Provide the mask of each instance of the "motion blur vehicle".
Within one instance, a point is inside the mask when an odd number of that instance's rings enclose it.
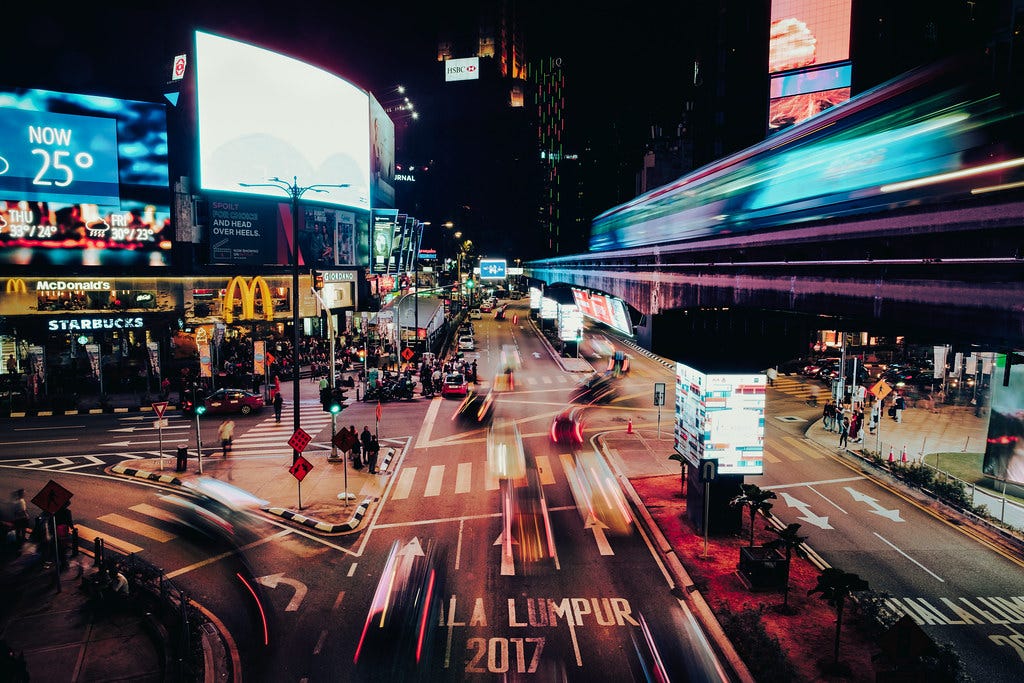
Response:
[[[606,371],[616,378],[629,372],[630,365],[630,358],[622,350],[616,350],[608,360]]]
[[[462,373],[450,373],[443,378],[441,385],[441,395],[446,398],[450,396],[460,396],[465,397],[468,392],[468,383],[465,377]]]
[[[584,440],[583,433],[583,410],[579,408],[571,408],[561,412],[553,418],[550,430],[550,436],[553,443],[568,446],[573,448],[581,446]]]
[[[452,417],[453,421],[459,421],[476,424],[488,424],[493,416],[494,399],[491,391],[483,394],[469,389],[466,396],[457,408]]]
[[[579,451],[572,455],[572,467],[566,470],[569,485],[575,501],[577,509],[587,529],[598,524],[610,534],[623,536],[631,534],[633,529],[633,519],[627,502],[616,479],[604,459],[599,453]]]
[[[257,529],[261,521],[256,511],[268,505],[268,501],[259,498],[244,490],[222,481],[208,477],[200,477],[191,481],[185,481],[176,492],[158,497],[160,507],[169,513],[162,518],[209,539],[228,542],[234,545],[242,545],[258,538]]]
[[[619,396],[615,378],[606,373],[602,374],[594,373],[578,386],[570,395],[570,402],[575,403],[607,403]]]
[[[547,567],[558,569],[558,558],[548,506],[536,467],[528,467],[525,471],[525,477],[517,481],[510,479],[502,480],[502,565],[518,560],[524,573],[532,573]]]
[[[515,422],[507,418],[496,418],[488,431],[486,446],[487,450],[487,461],[490,475],[498,479],[509,479],[522,480],[526,475],[526,459],[521,434]]]
[[[438,620],[445,591],[445,556],[432,540],[424,548],[414,539],[404,544],[397,540],[392,545],[376,588],[354,655],[357,681],[431,681]]]
[[[264,401],[261,395],[242,389],[223,388],[213,392],[202,400],[208,414],[224,414],[237,413],[243,415],[247,415],[258,411],[264,407]],[[183,412],[190,413],[194,412],[195,405],[191,397],[186,395],[181,399],[180,408]]]

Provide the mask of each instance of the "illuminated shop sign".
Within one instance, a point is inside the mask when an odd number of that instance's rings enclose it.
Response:
[[[72,318],[62,317],[48,320],[46,325],[50,331],[74,331],[128,329],[139,329],[144,327],[143,318],[139,317],[86,318]]]
[[[36,284],[36,291],[110,291],[112,288],[110,281],[70,281],[56,280],[52,281],[44,280],[39,280]]]

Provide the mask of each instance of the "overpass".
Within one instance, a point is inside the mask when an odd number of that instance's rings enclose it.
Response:
[[[809,332],[816,329],[862,330],[881,335],[904,335],[921,343],[967,343],[995,350],[1024,347],[1024,200],[923,207],[788,226],[780,230],[721,235],[696,241],[584,253],[524,263],[524,275],[546,287],[579,286],[620,297],[643,316],[636,332],[641,345],[671,357],[696,356],[714,364],[729,365],[738,354],[748,356],[743,363],[778,360],[804,348]]]

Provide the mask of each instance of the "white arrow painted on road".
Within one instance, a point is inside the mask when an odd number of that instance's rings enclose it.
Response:
[[[128,441],[116,442],[100,444],[100,446],[107,447],[126,447],[130,445],[157,444],[160,444],[167,439],[163,440],[134,441]]]
[[[537,359],[541,358],[541,354],[538,352],[533,352],[533,354],[532,354],[535,359]]]
[[[849,487],[844,487],[850,494],[855,501],[868,503],[873,508],[871,512],[890,519],[895,522],[901,522],[906,521],[901,518],[898,508],[889,510],[881,506],[876,499]]]
[[[282,583],[293,587],[295,593],[291,600],[284,611],[297,611],[308,590],[305,584],[297,580],[293,579],[285,578],[283,573],[278,573],[257,578],[259,583],[270,588],[275,588]]]
[[[828,516],[819,516],[812,512],[809,505],[786,492],[781,492],[781,496],[788,506],[799,510],[804,515],[797,518],[823,529],[832,529],[829,523]]]
[[[136,431],[154,431],[158,429],[155,427],[127,427],[125,428],[110,429],[109,432],[123,432],[132,433]],[[164,430],[179,429],[191,429],[192,425],[178,425],[174,426],[163,427]]]
[[[609,527],[602,522],[592,513],[588,518],[585,524],[585,528],[593,531],[594,535],[600,554],[604,556],[609,555],[615,555],[606,537],[605,530]]]
[[[512,553],[512,545],[518,544],[518,541],[514,538],[509,530],[503,530],[492,545],[502,547],[501,575],[510,576],[515,575],[514,565],[514,561]]]

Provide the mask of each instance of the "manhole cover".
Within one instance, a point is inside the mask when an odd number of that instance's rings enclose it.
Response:
[[[784,422],[804,422],[808,419],[795,416],[776,416],[775,419]]]

